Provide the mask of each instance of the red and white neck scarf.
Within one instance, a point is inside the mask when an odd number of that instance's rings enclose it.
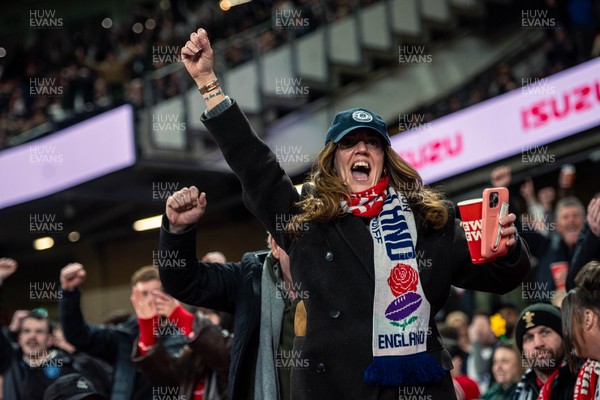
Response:
[[[552,386],[554,381],[557,377],[559,373],[560,368],[557,368],[548,378],[540,390],[540,392],[538,396],[538,400],[550,400],[551,398]]]
[[[389,181],[387,177],[367,191],[352,194],[349,205],[343,200],[341,204],[345,212],[364,217],[372,217],[369,227],[373,242],[375,286],[373,308],[373,361],[364,373],[364,380],[370,383],[389,386],[412,385],[440,380],[447,373],[442,367],[427,351],[427,340],[429,336],[430,306],[424,293],[419,276],[416,248],[417,232],[414,216],[405,196],[391,187],[387,187]]]
[[[362,192],[354,192],[350,194],[350,198],[341,201],[341,207],[345,213],[350,213],[362,217],[373,217],[379,214],[383,206],[386,194],[386,190],[389,183],[389,178],[386,176],[379,181],[376,185]]]
[[[600,372],[600,362],[588,359],[579,371],[576,381],[573,400],[577,400],[600,399],[600,386],[598,383],[598,375]]]

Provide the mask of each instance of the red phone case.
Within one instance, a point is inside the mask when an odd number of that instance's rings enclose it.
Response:
[[[500,218],[508,214],[509,195],[508,188],[500,187],[486,189],[483,191],[482,218],[482,243],[481,253],[483,258],[495,258],[505,255],[508,251],[506,244],[508,237],[501,237],[500,232],[501,226],[499,222]]]

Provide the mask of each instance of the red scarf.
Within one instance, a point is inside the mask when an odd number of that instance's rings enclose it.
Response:
[[[373,217],[378,215],[382,208],[386,195],[386,190],[389,183],[389,179],[386,175],[374,186],[364,191],[351,193],[349,199],[351,204],[348,204],[348,199],[342,200],[341,205],[344,212],[353,214],[362,217]]]
[[[588,359],[579,371],[576,382],[574,392],[573,400],[581,400],[594,399],[595,397],[596,386],[598,382],[598,376],[593,368],[598,365],[598,361],[593,361]]]
[[[193,400],[202,400],[204,399],[205,389],[205,385],[203,381],[199,381],[196,385],[193,394]]]
[[[548,378],[546,382],[541,389],[538,398],[538,400],[550,400],[551,396],[552,384],[554,380],[558,375],[559,371],[560,368],[557,368]]]

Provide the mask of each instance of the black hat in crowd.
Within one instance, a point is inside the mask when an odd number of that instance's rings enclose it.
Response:
[[[540,326],[546,326],[552,329],[562,337],[562,325],[561,312],[557,307],[544,303],[536,303],[529,306],[522,311],[517,322],[515,329],[515,339],[518,349],[522,352],[522,347],[523,335],[530,329]]]
[[[89,396],[94,396],[95,399],[105,399],[89,380],[78,373],[71,373],[58,378],[47,388],[44,394],[43,400],[80,400],[85,399]]]
[[[366,109],[360,108],[354,108],[342,111],[337,114],[328,130],[325,142],[326,145],[329,141],[336,143],[340,140],[347,134],[356,129],[361,128],[366,128],[375,131],[381,135],[387,145],[392,145],[387,130],[387,126],[384,120],[379,116]]]

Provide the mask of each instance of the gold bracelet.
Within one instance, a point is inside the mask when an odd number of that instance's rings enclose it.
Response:
[[[203,86],[199,88],[200,93],[203,95],[221,86],[217,78],[216,80],[211,81]]]

